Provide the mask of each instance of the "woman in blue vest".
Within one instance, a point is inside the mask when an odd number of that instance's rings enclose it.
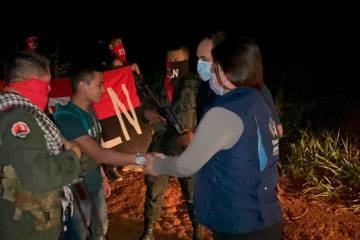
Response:
[[[179,157],[167,157],[163,160],[157,160],[145,167],[145,172],[152,175],[167,174],[180,177],[196,174],[194,196],[195,212],[199,222],[214,231],[214,240],[227,239],[281,239],[282,225],[281,210],[277,195],[277,183],[278,179],[277,164],[279,157],[279,138],[272,112],[259,90],[263,87],[261,54],[257,45],[253,40],[246,38],[231,38],[223,41],[212,50],[214,61],[211,81],[212,89],[222,93],[206,113],[200,123],[191,143],[185,151]]]

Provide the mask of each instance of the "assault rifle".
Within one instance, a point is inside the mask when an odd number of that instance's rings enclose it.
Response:
[[[178,135],[182,135],[185,132],[169,108],[162,106],[162,105],[152,92],[149,87],[149,86],[144,83],[143,77],[141,74],[136,76],[135,81],[137,87],[143,97],[151,101],[156,107],[159,114],[163,116],[171,126],[175,129],[178,134]]]

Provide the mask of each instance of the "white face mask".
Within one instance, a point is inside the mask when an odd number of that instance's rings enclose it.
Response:
[[[214,91],[216,95],[222,96],[223,95],[229,91],[236,88],[227,78],[224,72],[223,72],[220,67],[219,71],[219,75],[220,79],[218,79],[215,73],[212,73],[211,76],[209,83],[210,88]],[[219,83],[220,81],[222,84],[222,85]],[[223,87],[224,85],[225,87],[225,88]]]
[[[219,83],[217,79],[217,77],[215,73],[212,73],[211,76],[209,83],[209,85],[212,90],[216,95],[221,96],[225,94],[225,90]]]
[[[211,77],[211,63],[203,60],[202,59],[198,59],[197,67],[197,71],[201,80],[206,81],[208,81]]]

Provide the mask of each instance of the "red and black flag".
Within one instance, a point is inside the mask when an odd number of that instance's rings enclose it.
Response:
[[[141,152],[145,152],[151,143],[152,135],[151,129],[149,123],[146,123],[141,119],[142,111],[140,100],[138,96],[132,71],[129,66],[104,72],[104,81],[105,93],[98,104],[94,104],[93,107],[97,116],[100,121],[103,130],[102,137],[102,146],[106,148],[113,148],[119,151],[132,153]]]
[[[131,70],[128,66],[113,70],[104,72],[104,83],[105,91],[99,103],[93,105],[93,108],[102,126],[102,146],[106,148],[111,148],[119,151],[131,153],[146,152],[152,140],[152,131],[149,123],[144,122],[141,116],[142,110],[140,100],[138,96],[134,78]],[[69,79],[64,78],[52,80],[51,85],[51,91],[49,95],[49,107],[53,108],[57,102],[64,104],[69,101],[72,94]]]

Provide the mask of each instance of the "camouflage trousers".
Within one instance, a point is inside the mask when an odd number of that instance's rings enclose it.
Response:
[[[154,222],[161,216],[162,208],[162,204],[165,192],[169,184],[169,176],[165,175],[155,176],[145,176],[145,181],[147,188],[146,192],[146,196],[144,208],[144,218],[149,222]],[[193,177],[187,177],[185,178],[178,178],[178,179],[184,199],[186,199],[189,216],[192,222],[195,223],[195,216],[193,210],[193,193],[194,181]]]

